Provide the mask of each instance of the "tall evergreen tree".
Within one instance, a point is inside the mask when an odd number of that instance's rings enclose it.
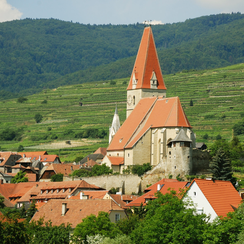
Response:
[[[210,164],[210,171],[212,174],[213,179],[218,180],[220,180],[231,181],[233,185],[235,183],[235,179],[233,177],[232,169],[230,160],[223,149],[221,147],[216,153],[215,157],[214,155]]]

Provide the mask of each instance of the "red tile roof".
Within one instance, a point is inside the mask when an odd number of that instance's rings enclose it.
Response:
[[[17,201],[20,202],[26,202],[31,200],[32,199],[38,200],[62,198],[63,199],[68,197],[68,196],[73,194],[77,190],[105,190],[92,184],[90,184],[83,180],[78,180],[80,181],[75,181],[55,182],[36,182],[36,184],[24,195]]]
[[[137,80],[136,90],[142,88],[146,89],[150,89],[150,80],[152,76],[153,72],[155,72],[158,81],[158,85],[157,89],[161,89],[166,90],[158,58],[155,44],[151,27],[146,27],[144,30],[140,45],[134,66],[129,84],[127,90],[133,89],[132,88],[133,75]]]
[[[22,182],[24,183],[12,184],[13,183],[7,184],[0,184],[0,192],[4,197],[8,199],[11,198],[19,198],[25,195],[36,183],[34,182]],[[15,204],[18,199],[17,200],[15,199],[16,200],[11,200],[11,203]]]
[[[34,152],[19,152],[17,153],[21,155],[22,158],[25,154],[25,157],[31,157],[35,156],[39,155],[37,156],[42,155],[48,155],[47,152],[48,151],[38,151]]]
[[[178,97],[169,98],[155,97],[150,97],[148,98],[142,98],[139,102],[126,120],[114,136],[107,150],[107,151],[122,150],[125,148],[132,148],[143,135],[151,128],[177,127],[181,127],[192,128],[184,112]]]
[[[125,211],[113,202],[113,200],[103,200],[99,199],[93,200],[78,200],[74,199],[56,200],[52,199],[40,208],[35,214],[32,219],[36,221],[43,217],[45,222],[51,220],[53,225],[59,225],[63,223],[66,224],[70,223],[72,226],[72,228],[75,228],[77,224],[81,223],[84,218],[92,214],[97,216],[100,211],[108,212],[109,214],[113,210],[118,210],[122,212]],[[64,216],[62,216],[62,204],[64,203],[66,204],[67,210]]]
[[[125,206],[125,208],[129,208],[134,206],[137,207],[141,205],[141,204],[146,205],[147,198],[148,199],[156,199],[155,194],[157,191],[157,185],[160,184],[161,186],[160,192],[163,194],[169,193],[171,190],[175,190],[177,192],[175,193],[180,193],[181,189],[186,188],[188,182],[180,181],[182,182],[176,181],[178,182],[172,181],[167,181],[161,180],[152,186],[150,191],[139,197],[133,201],[129,203]]]
[[[106,155],[107,149],[108,148],[100,147],[92,154],[102,154],[104,157]]]
[[[115,166],[116,165],[123,165],[124,163],[124,157],[109,156],[107,156],[111,163],[111,164]]]
[[[7,161],[11,155],[18,155],[18,153],[16,152],[0,152],[0,163],[1,161],[0,166],[4,166]]]
[[[42,175],[47,171],[54,171],[56,174],[60,173],[64,175],[64,176],[68,176],[70,174],[75,170],[78,170],[80,167],[80,165],[73,165],[72,163],[66,164],[59,164],[53,163],[49,165],[45,170]]]
[[[104,197],[108,192],[109,191],[105,191],[99,190],[101,191],[83,191],[79,193],[79,194],[75,196],[71,196],[70,199],[80,199],[80,193],[83,193],[83,195],[88,196],[88,199],[103,199]]]
[[[191,185],[195,182],[199,187],[218,216],[221,216],[226,217],[228,212],[232,212],[234,211],[233,207],[236,208],[238,207],[242,200],[239,194],[233,186],[231,182],[227,181],[223,181],[217,180],[216,181],[200,179],[194,179]]]

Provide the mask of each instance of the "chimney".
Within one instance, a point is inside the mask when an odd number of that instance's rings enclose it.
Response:
[[[80,192],[80,198],[82,201],[83,197],[83,192]]]
[[[73,166],[71,166],[71,171],[73,171]]]
[[[157,191],[160,191],[161,189],[161,185],[159,184],[157,184]]]
[[[62,203],[62,216],[64,216],[67,210],[67,203]]]
[[[25,158],[25,156],[27,155],[23,154],[23,158]]]
[[[19,164],[20,169],[21,168],[21,164]]]
[[[41,161],[41,156],[39,154],[39,161]]]

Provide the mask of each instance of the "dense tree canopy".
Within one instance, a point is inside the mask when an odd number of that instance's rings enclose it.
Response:
[[[140,24],[126,25],[87,25],[62,21],[53,19],[26,19],[0,23],[0,54],[1,58],[0,87],[0,97],[5,99],[14,96],[23,96],[27,93],[34,93],[46,88],[52,88],[62,85],[80,83],[98,80],[106,80],[124,77],[128,77],[131,73],[135,55],[136,55],[144,26]],[[232,64],[239,63],[244,61],[243,53],[244,49],[243,41],[244,15],[239,13],[206,16],[184,21],[186,22],[153,26],[155,40],[162,66],[163,73],[173,73],[184,70],[197,69],[202,69],[225,66]],[[69,74],[73,76],[64,77]]]

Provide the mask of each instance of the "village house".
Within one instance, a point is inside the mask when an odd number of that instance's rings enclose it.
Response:
[[[58,174],[63,174],[64,177],[68,177],[71,174],[76,170],[80,169],[82,167],[79,165],[75,165],[71,163],[67,164],[50,164],[43,170],[39,180],[40,182],[45,181],[50,181],[52,176]]]
[[[20,158],[21,158],[21,154],[20,156],[17,152],[0,152],[0,172],[5,173],[11,173],[12,171],[11,172],[11,167],[14,166],[16,161]]]
[[[64,225],[71,224],[71,228],[75,228],[77,224],[81,223],[84,218],[92,214],[97,216],[100,211],[107,212],[111,221],[115,223],[119,220],[126,217],[125,210],[120,207],[111,199],[101,200],[103,199],[91,199],[87,200],[73,199],[52,199],[44,205],[36,212],[31,221],[36,221],[43,217],[44,222],[51,220],[52,224],[57,226],[63,223]]]
[[[114,135],[111,134],[111,141],[107,149],[107,153],[102,162],[117,172],[123,173],[123,170],[132,165],[149,163],[153,166],[161,165],[161,171],[165,173],[165,176],[172,175],[175,179],[177,175],[188,175],[192,174],[193,165],[192,156],[192,150],[195,146],[195,135],[182,107],[178,97],[166,98],[166,87],[163,78],[157,54],[151,27],[145,27],[136,59],[127,90],[127,118],[123,124]]]
[[[71,196],[70,199],[78,199],[82,200],[93,199],[110,199],[114,201],[117,205],[123,208],[127,204],[132,201],[139,197],[135,195],[131,195],[113,194],[109,193],[109,191],[105,191],[99,190],[101,191],[81,191],[80,194],[79,194],[75,196]]]
[[[238,208],[239,204],[241,204],[242,199],[239,194],[230,181],[226,181],[207,179],[194,179],[189,187],[187,193],[184,197],[185,200],[191,200],[193,203],[196,209],[199,214],[203,213],[210,216],[210,221],[212,221],[217,217],[226,217],[228,213],[233,211]]]
[[[149,187],[144,190],[144,194],[141,196],[132,201],[127,204],[126,204],[125,208],[137,207],[144,206],[148,203],[148,201],[156,199],[156,193],[159,192],[163,194],[170,193],[172,190],[176,192],[176,194],[177,194],[182,197],[183,196],[182,192],[185,191],[190,184],[189,182],[185,181],[179,181],[175,179],[163,179],[161,180]]]

